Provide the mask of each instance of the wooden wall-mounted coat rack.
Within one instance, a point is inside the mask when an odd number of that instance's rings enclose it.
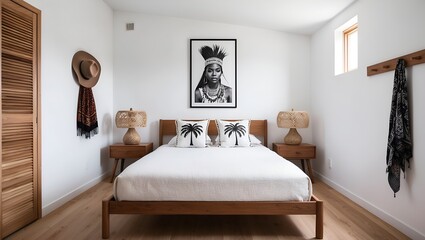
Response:
[[[367,67],[367,76],[370,76],[390,71],[394,70],[396,67],[398,59],[404,59],[406,63],[406,67],[408,67],[419,64],[424,63],[425,63],[425,49],[410,54],[399,57],[383,62],[373,65]]]

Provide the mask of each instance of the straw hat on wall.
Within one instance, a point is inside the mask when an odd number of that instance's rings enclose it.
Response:
[[[90,54],[84,51],[79,51],[74,54],[72,61],[72,68],[75,74],[80,85],[86,88],[90,88],[94,87],[97,83],[99,79],[101,71],[101,67],[100,64],[96,58]]]

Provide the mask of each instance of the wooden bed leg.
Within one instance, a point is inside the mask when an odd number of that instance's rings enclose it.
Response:
[[[323,239],[323,203],[322,201],[317,201],[316,204],[316,239]]]
[[[109,205],[109,199],[107,200],[103,200],[102,203],[102,237],[103,239],[107,239],[109,238],[110,230],[110,224]]]

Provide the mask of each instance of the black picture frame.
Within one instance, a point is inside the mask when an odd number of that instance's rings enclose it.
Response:
[[[237,108],[237,39],[190,39],[190,108]],[[206,76],[204,79],[204,70],[206,67],[207,62],[199,50],[205,46],[209,46],[212,50],[217,45],[221,52],[222,50],[227,54],[222,60],[221,72],[222,72],[219,83],[220,88],[210,88]],[[211,91],[211,96],[207,93]],[[205,71],[212,71],[210,69]]]

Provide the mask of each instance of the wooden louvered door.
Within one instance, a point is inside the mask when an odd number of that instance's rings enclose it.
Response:
[[[1,0],[1,48],[2,52],[1,61],[1,155],[0,161],[1,165],[0,177],[1,197],[0,207],[1,219],[0,233],[2,238],[8,235],[39,218],[41,214],[40,157],[39,95],[40,67],[40,11],[20,0]]]

